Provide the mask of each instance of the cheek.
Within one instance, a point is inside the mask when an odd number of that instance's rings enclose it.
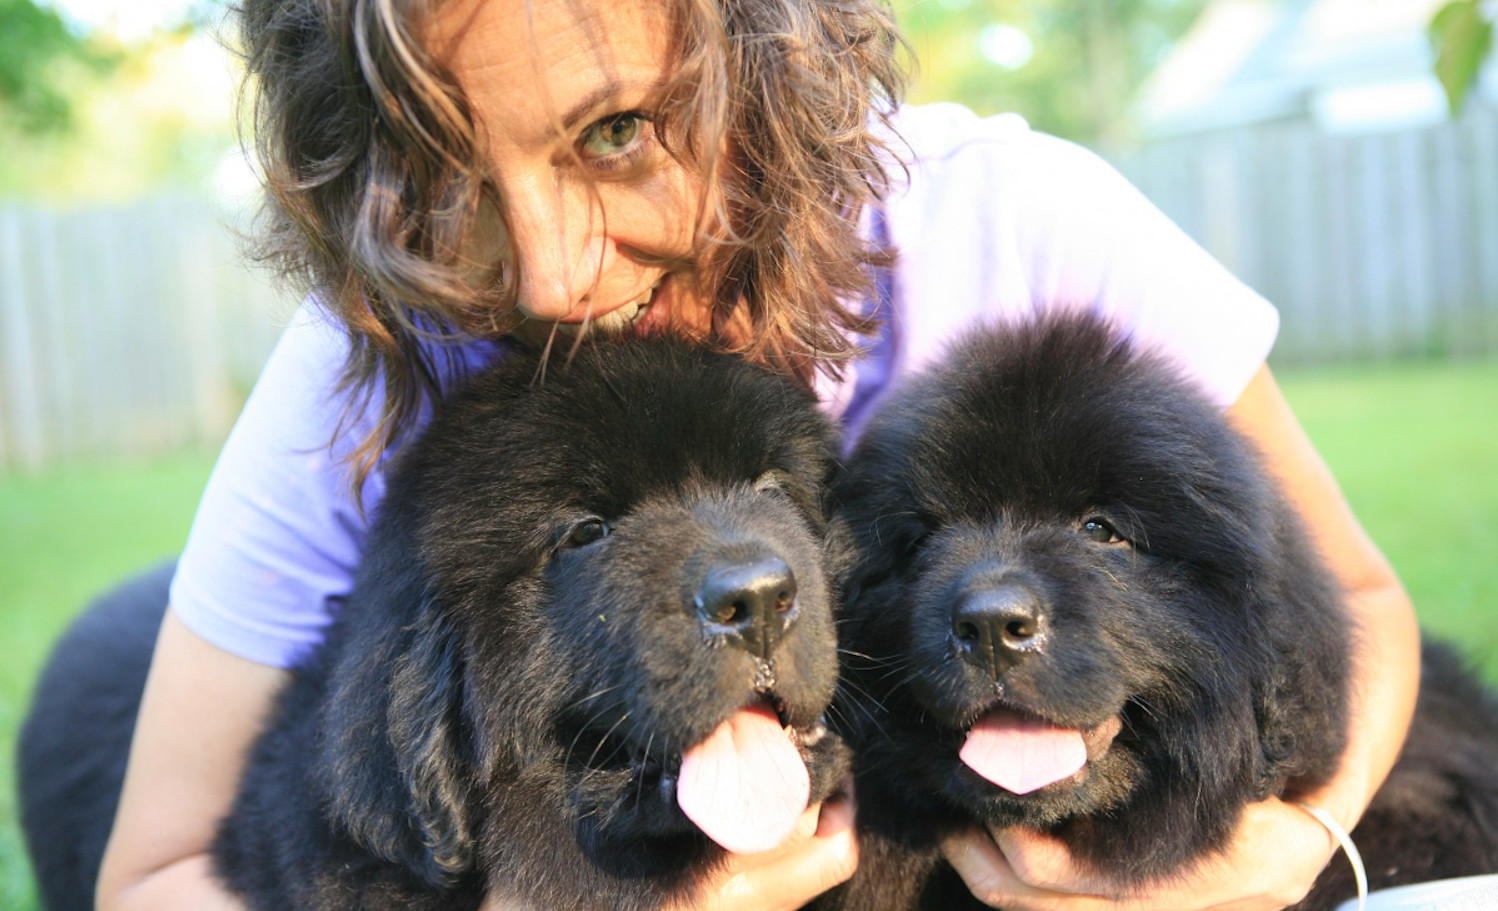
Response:
[[[650,256],[682,258],[692,253],[697,233],[699,213],[704,194],[701,182],[676,162],[668,162],[635,180],[598,184],[597,189],[606,220],[606,231],[615,243]]]

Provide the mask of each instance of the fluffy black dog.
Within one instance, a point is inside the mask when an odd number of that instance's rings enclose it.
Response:
[[[393,472],[348,604],[313,659],[297,670],[253,752],[235,805],[213,848],[219,874],[256,909],[475,909],[489,886],[547,909],[651,909],[688,889],[730,849],[757,850],[777,842],[807,803],[827,796],[847,771],[845,749],[823,722],[836,682],[835,641],[823,551],[825,485],[835,452],[834,434],[807,392],[740,361],[660,340],[586,346],[568,364],[515,354],[446,402]],[[77,688],[57,685],[61,676],[109,678],[121,664],[96,637],[88,647],[62,646],[36,702],[23,743],[22,787],[30,842],[50,908],[78,907],[47,860],[99,819],[58,832],[45,823],[68,799],[56,787],[83,756],[125,748],[78,724]],[[165,598],[159,587],[112,607],[155,623]],[[99,860],[94,851],[75,874],[90,883]]]
[[[980,907],[939,857],[941,836],[976,823],[1029,826],[1055,834],[1085,863],[1133,886],[1182,870],[1222,846],[1248,802],[1320,783],[1334,773],[1345,736],[1351,627],[1329,575],[1248,445],[1217,410],[1159,359],[1131,346],[1094,317],[1070,316],[1011,326],[973,337],[887,404],[861,440],[835,493],[840,527],[860,556],[848,579],[840,627],[849,661],[838,716],[851,719],[860,810],[861,866],[853,882],[823,904],[855,910]],[[1498,708],[1446,653],[1428,648],[1419,717],[1401,763],[1354,834],[1376,887],[1498,870]],[[1354,894],[1350,869],[1337,860],[1301,908],[1327,908]]]

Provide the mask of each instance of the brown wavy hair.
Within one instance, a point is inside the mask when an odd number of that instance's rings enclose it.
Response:
[[[318,300],[344,324],[351,343],[342,386],[351,396],[346,422],[381,396],[379,419],[353,455],[355,487],[410,427],[425,403],[444,392],[437,358],[445,341],[499,336],[512,326],[514,278],[497,265],[472,263],[462,251],[485,205],[503,211],[497,188],[485,178],[476,116],[456,79],[427,51],[423,39],[439,0],[242,0],[235,12],[247,68],[245,93],[267,194],[251,253]],[[667,150],[703,175],[716,190],[711,233],[700,229],[696,262],[712,293],[711,346],[744,353],[809,382],[815,370],[837,374],[869,322],[854,302],[867,293],[871,269],[888,266],[888,252],[872,248],[857,232],[858,215],[885,192],[892,155],[879,139],[903,91],[899,38],[884,0],[662,0],[674,15],[676,65],[661,108],[653,113]],[[747,339],[730,340],[726,329],[735,319],[752,327]]]

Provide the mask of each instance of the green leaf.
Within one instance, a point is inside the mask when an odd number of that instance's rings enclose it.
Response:
[[[66,130],[71,123],[72,101],[65,88],[58,85],[58,67],[71,64],[102,71],[110,65],[106,55],[93,48],[87,38],[73,33],[52,5],[39,5],[35,0],[0,0],[0,126],[12,126],[27,134],[40,134]]]
[[[1484,17],[1481,0],[1455,0],[1440,8],[1432,19],[1427,31],[1436,53],[1435,72],[1444,89],[1452,116],[1459,113],[1485,59],[1492,46],[1493,25]]]

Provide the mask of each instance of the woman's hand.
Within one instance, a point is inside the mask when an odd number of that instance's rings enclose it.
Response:
[[[710,880],[699,887],[691,903],[670,909],[673,911],[791,911],[851,877],[858,864],[858,852],[854,829],[854,806],[851,798],[840,796],[805,811],[792,835],[779,848],[756,855],[731,855],[727,864]]]
[[[1124,892],[1116,883],[1076,865],[1065,847],[1057,839],[1031,830],[1012,828],[989,833],[976,829],[947,841],[942,847],[948,859],[980,902],[1011,911],[1277,911],[1303,899],[1328,861],[1337,847],[1333,838],[1313,817],[1295,805],[1273,799],[1248,806],[1233,839],[1222,854],[1215,855],[1179,877]]]
[[[750,855],[730,855],[726,863],[707,881],[700,884],[691,898],[666,907],[663,911],[792,911],[852,876],[857,866],[858,854],[854,831],[854,806],[851,798],[839,797],[806,809],[791,836],[780,846],[768,852]],[[523,899],[507,898],[491,892],[480,911],[539,911]]]

